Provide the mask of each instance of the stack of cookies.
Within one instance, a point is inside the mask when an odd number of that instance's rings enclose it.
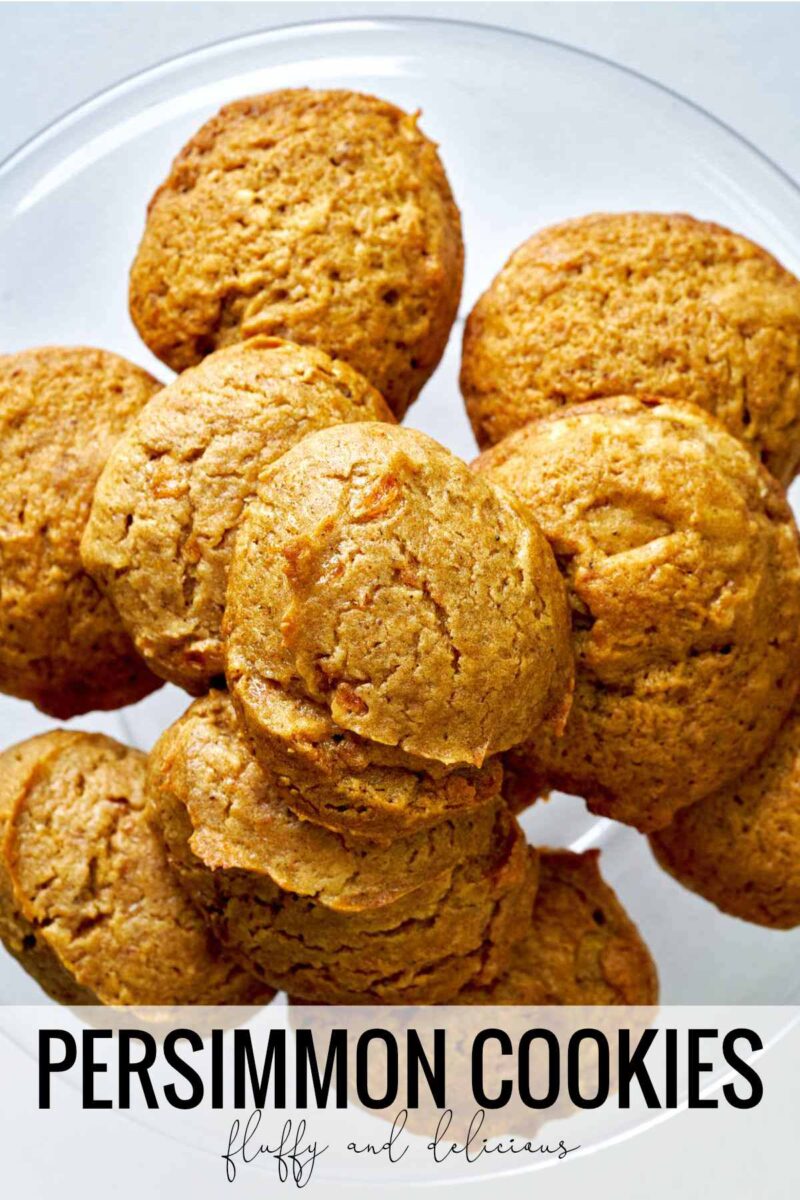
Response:
[[[239,530],[230,570],[224,619],[226,676],[231,695],[210,693],[164,736],[151,755],[150,793],[174,864],[225,944],[266,981],[312,1001],[447,1001],[466,983],[492,981],[506,964],[530,914],[536,879],[520,829],[502,799],[499,755],[539,725],[560,729],[568,705],[572,675],[565,593],[552,554],[538,528],[513,501],[423,434],[376,422],[335,427],[308,436],[265,470]]]
[[[94,734],[55,730],[0,755],[0,936],[52,996],[66,1003],[265,1003],[278,988],[307,1003],[653,1004],[656,972],[642,939],[599,873],[596,856],[528,847],[515,815],[555,787],[583,796],[591,809],[650,834],[659,863],[735,915],[785,928],[800,922],[800,548],[783,488],[800,465],[800,284],[760,248],[714,225],[651,214],[585,218],[539,234],[518,251],[475,307],[466,326],[461,383],[482,454],[472,468],[401,421],[442,356],[459,304],[464,258],[459,214],[436,148],[407,113],[367,95],[302,90],[275,92],[227,106],[184,147],[152,201],[130,281],[130,315],[148,347],[179,375],[167,385],[103,350],[47,348],[0,357],[0,689],[59,719],[133,703],[168,680],[195,699],[146,756]]]

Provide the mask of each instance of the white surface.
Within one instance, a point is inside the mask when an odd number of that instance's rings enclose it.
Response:
[[[800,3],[425,3],[376,3],[192,3],[0,4],[0,158],[68,107],[125,76],[172,55],[237,33],[305,20],[380,13],[446,16],[506,25],[572,43],[646,73],[696,101],[732,125],[795,176],[800,178],[800,71],[796,60],[800,35]]]

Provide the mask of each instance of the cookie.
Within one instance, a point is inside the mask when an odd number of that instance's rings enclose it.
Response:
[[[760,757],[786,716],[800,685],[800,556],[796,526],[781,487],[715,419],[693,406],[620,396],[566,409],[511,435],[477,462],[480,472],[511,489],[528,504],[550,540],[569,587],[577,667],[574,702],[561,740],[544,731],[512,755],[518,801],[522,767],[529,773],[531,796],[550,785],[586,798],[591,809],[649,832],[669,824],[677,810],[728,784]]]
[[[415,431],[376,423],[350,425],[313,434],[267,469],[241,528],[230,572],[227,614],[226,674],[233,694],[266,767],[290,779],[310,802],[320,778],[350,806],[355,798],[348,793],[359,756],[364,759],[361,781],[373,764],[417,771],[426,764],[480,769],[491,756],[526,737],[544,723],[560,729],[569,704],[572,670],[565,592],[545,537],[510,496],[473,475],[465,465],[431,439]],[[403,803],[404,812],[415,821],[434,816]],[[360,795],[367,810],[372,804],[368,782]]]
[[[115,355],[95,349],[46,347],[0,356],[0,692],[31,701],[45,713],[63,719],[94,709],[112,709],[137,701],[160,685],[136,654],[116,612],[81,566],[79,546],[97,479],[115,441],[160,385],[150,375]]]
[[[295,815],[277,781],[261,768],[239,723],[227,692],[213,691],[197,701],[162,736],[148,757],[148,792],[156,814],[182,805],[192,826],[190,849],[212,871],[233,867],[267,877],[282,890],[309,897],[334,911],[359,911],[388,904],[451,870],[459,861],[481,849],[490,838],[496,817],[490,804],[384,846],[366,841],[349,844],[339,835]]]
[[[170,792],[159,792],[157,812],[171,862],[185,886],[203,907],[212,929],[232,955],[271,986],[313,1003],[352,1004],[444,1003],[470,981],[491,981],[508,963],[524,914],[529,911],[536,885],[535,862],[531,868],[521,830],[504,805],[497,805],[491,834],[480,851],[395,902],[357,912],[335,911],[306,896],[281,891],[268,876],[228,866],[211,871],[192,850],[193,827],[185,806]]]
[[[722,227],[684,215],[621,213],[592,215],[544,229],[519,248],[472,310],[465,329],[461,386],[479,445],[489,446],[528,422],[575,403],[618,394],[651,394],[691,402],[716,415],[731,433],[748,445],[780,481],[788,484],[800,465],[800,282],[759,246]]]
[[[546,722],[560,729],[570,702],[572,667],[565,596],[551,553],[538,528],[503,491],[486,487],[458,460],[422,433],[378,424],[360,424],[313,434],[267,470],[242,526],[232,566],[228,589],[226,671],[233,696],[265,767],[296,788],[298,811],[333,828],[378,839],[413,831],[497,794],[500,770],[490,757]]]
[[[131,271],[129,311],[149,349],[178,372],[197,363],[209,352],[259,333],[316,346],[360,371],[382,394],[400,418],[441,359],[458,306],[463,272],[463,249],[459,214],[435,146],[417,127],[417,118],[380,99],[352,92],[298,89],[272,92],[227,105],[185,145],[149,206],[144,234]]]
[[[78,984],[34,926],[23,914],[17,902],[2,851],[7,833],[8,822],[18,798],[36,771],[39,760],[46,755],[58,735],[44,734],[0,752],[0,939],[7,950],[52,999],[65,1005],[90,1005],[99,1003],[93,993]]]
[[[393,420],[380,395],[353,370],[320,352],[275,339],[258,337],[210,356],[166,387],[147,405],[114,448],[99,479],[81,547],[84,565],[117,609],[140,654],[155,673],[197,695],[224,669],[220,630],[228,571],[236,530],[263,468],[311,431],[348,421]]]
[[[224,954],[168,866],[164,849],[145,816],[145,756],[101,735],[58,731],[6,752],[4,759],[23,763],[23,776],[8,812],[3,852],[14,904],[37,938],[78,986],[91,992],[103,1004],[162,1005],[263,1003],[271,993]]]
[[[763,926],[786,930],[800,925],[800,705],[796,706],[762,759],[738,780],[678,814],[672,824],[649,838],[657,862],[683,885],[713,903],[723,912]]]
[[[577,854],[565,850],[543,850],[539,856],[539,885],[534,902],[532,919],[508,969],[494,982],[484,987],[471,986],[461,992],[454,1003],[493,1005],[654,1005],[658,999],[657,970],[648,949],[612,889],[604,882],[599,869],[599,850]]]

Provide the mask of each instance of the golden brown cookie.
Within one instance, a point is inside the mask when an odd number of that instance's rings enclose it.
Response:
[[[796,706],[761,760],[735,782],[678,813],[670,826],[650,837],[651,846],[658,863],[681,883],[717,906],[721,911],[760,925],[785,930],[800,925],[800,704]]]
[[[359,800],[351,785],[362,758],[361,783],[372,766],[418,771],[427,764],[479,768],[494,754],[527,737],[543,723],[560,729],[569,704],[572,666],[564,588],[545,538],[512,497],[473,475],[465,465],[431,439],[415,431],[376,423],[348,425],[311,435],[267,469],[241,528],[230,573],[227,614],[227,678],[266,767],[289,778],[312,804],[315,788],[336,792],[349,809]],[[375,806],[388,806],[389,833],[400,832],[399,820],[429,824],[443,813],[391,793],[376,797]],[[372,785],[367,782],[359,796],[367,820]]]
[[[488,757],[517,743],[544,722],[563,723],[569,672],[565,593],[544,536],[509,497],[473,477],[463,463],[427,437],[410,430],[364,425],[326,431],[300,444],[264,478],[235,559],[228,659],[235,688],[247,692],[251,676],[259,674],[327,710],[337,725],[365,739],[447,765],[481,765]],[[263,598],[261,611],[253,613],[256,598]]]
[[[213,354],[165,388],[146,406],[113,449],[98,483],[81,547],[84,565],[116,607],[137,648],[154,672],[193,693],[203,692],[224,667],[220,630],[228,571],[236,530],[263,468],[311,431],[348,421],[393,420],[390,412],[377,392],[353,370],[318,351],[263,336]]]
[[[36,772],[38,764],[60,735],[50,733],[35,737],[0,753],[0,940],[8,951],[49,996],[60,1003],[70,1005],[90,1005],[98,1003],[95,995],[77,983],[33,925],[23,914],[15,897],[3,852],[9,818],[20,795]]]
[[[531,794],[549,785],[586,797],[592,810],[629,823],[646,832],[666,826],[678,809],[729,783],[763,753],[792,705],[800,680],[800,556],[796,526],[782,490],[773,479],[716,420],[692,405],[620,397],[569,408],[513,434],[478,460],[478,470],[511,489],[528,504],[547,535],[569,586],[577,666],[574,702],[561,740],[544,731],[513,756],[517,801],[523,765],[531,775]]]
[[[110,709],[134,702],[160,685],[137,655],[115,611],[83,569],[78,546],[88,515],[94,486],[110,450],[127,425],[160,386],[149,374],[115,355],[95,349],[46,347],[0,357],[0,691],[31,701],[44,712],[63,719],[94,709]]]
[[[655,964],[637,929],[624,910],[613,890],[604,882],[599,869],[599,850],[577,854],[565,850],[543,850],[539,856],[539,885],[528,930],[516,948],[510,967],[493,983],[483,987],[471,986],[461,991],[455,1003],[493,1005],[653,1005],[658,1001],[658,982]]]
[[[521,829],[502,803],[496,806],[491,834],[479,852],[392,903],[358,912],[337,912],[308,897],[281,891],[268,876],[229,866],[211,871],[192,850],[193,827],[185,806],[169,791],[160,791],[156,811],[171,862],[185,886],[204,908],[213,930],[232,955],[269,984],[313,1003],[440,1003],[453,997],[469,980],[489,981],[505,968],[533,898],[537,880],[536,863],[529,863]]]
[[[145,230],[130,276],[130,309],[135,325],[151,350],[177,371],[193,365],[211,351],[256,334],[269,334],[316,346],[349,363],[376,386],[399,418],[413,401],[441,358],[459,303],[463,270],[460,217],[435,146],[417,127],[417,118],[382,100],[350,91],[280,90],[227,105],[194,136],[176,158],[169,176],[150,201]]]
[[[338,834],[296,816],[287,802],[287,792],[259,765],[226,692],[214,691],[196,701],[162,736],[148,758],[148,792],[155,811],[184,807],[192,827],[190,846],[194,855],[212,871],[233,867],[267,877],[282,889],[307,897],[337,911],[359,911],[388,904],[449,871],[464,858],[479,851],[489,840],[495,821],[494,806],[487,805],[414,834],[399,838],[386,846],[362,841],[350,845]]]
[[[145,756],[101,735],[57,731],[35,740],[35,762],[30,742],[5,753],[24,763],[22,785],[18,788],[7,821],[3,852],[15,906],[32,928],[40,946],[46,946],[66,973],[105,1004],[165,1005],[262,1003],[270,996],[265,987],[229,959],[213,938],[167,864],[164,848],[145,817]]]
[[[800,465],[800,282],[759,246],[722,227],[681,214],[621,213],[591,215],[542,230],[517,250],[471,312],[465,331],[461,384],[475,433],[481,447],[496,443],[512,430],[565,406],[605,396],[649,393],[694,403],[717,416],[729,431],[749,445],[781,482],[788,483]]]

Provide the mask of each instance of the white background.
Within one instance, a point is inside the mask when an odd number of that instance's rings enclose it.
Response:
[[[739,130],[795,177],[800,178],[800,4],[668,4],[346,3],[20,4],[0,4],[0,158],[65,109],[122,77],[165,58],[222,37],[294,21],[385,12],[444,15],[513,26],[575,44],[633,67],[687,95]],[[544,1196],[551,1200],[587,1196],[658,1200],[662,1197],[784,1200],[800,1190],[796,1129],[800,1106],[800,1052],[795,1041],[794,1052],[768,1054],[762,1063],[767,1089],[763,1105],[752,1113],[680,1114],[644,1135],[592,1157],[490,1189],[493,1197]],[[97,1119],[79,1152],[54,1119],[11,1124],[16,1105],[15,1088],[0,1088],[0,1154],[3,1166],[3,1193],[17,1200],[36,1200],[57,1190],[65,1200],[190,1194],[201,1200],[222,1195],[245,1197],[284,1193],[264,1178],[229,1189],[205,1160],[183,1161],[169,1144],[149,1133],[132,1150],[128,1127]],[[460,1190],[466,1197],[490,1194],[484,1185]]]

